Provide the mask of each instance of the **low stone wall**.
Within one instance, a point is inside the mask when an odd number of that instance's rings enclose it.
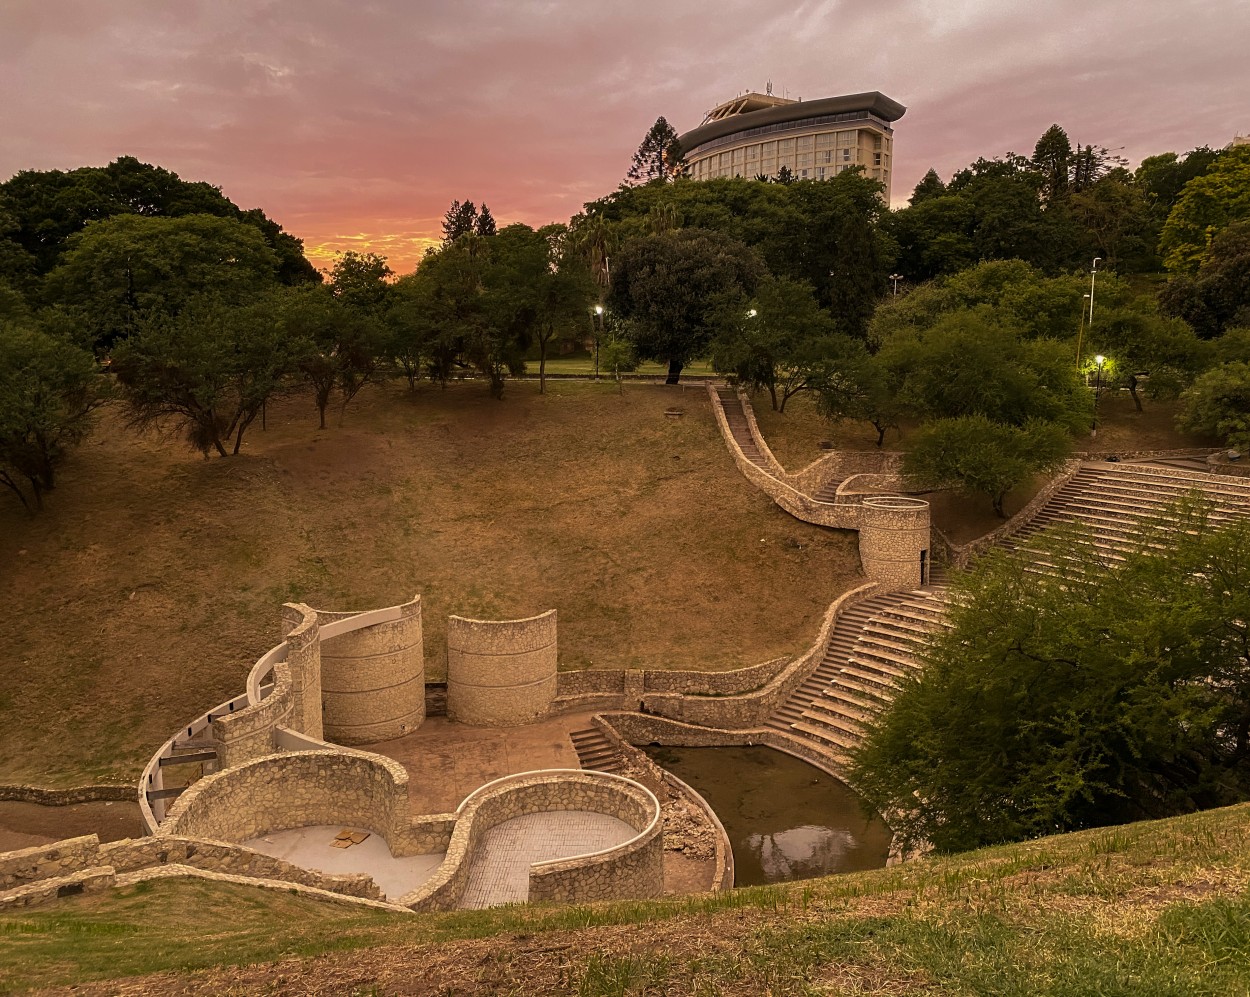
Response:
[[[900,473],[856,473],[842,480],[835,492],[836,503],[855,504],[866,496],[897,494],[906,494],[914,492]]]
[[[555,609],[532,618],[512,621],[483,621],[451,616],[448,622],[447,709],[450,719],[466,724],[481,726],[513,726],[532,722],[549,713],[557,693],[557,618]]]
[[[872,594],[878,589],[877,583],[871,582],[843,594],[828,609],[816,640],[806,653],[789,664],[773,679],[756,691],[736,696],[710,697],[685,696],[678,693],[659,693],[646,695],[643,705],[644,711],[688,723],[713,727],[741,729],[753,728],[761,724],[786,701],[819,664],[823,657],[829,637],[841,612]]]
[[[26,802],[47,806],[63,806],[96,801],[117,801],[134,802],[135,791],[133,786],[111,785],[93,785],[63,789],[47,788],[30,785],[0,785],[0,801]]]
[[[738,695],[757,690],[777,677],[793,659],[789,656],[781,656],[759,664],[717,672],[685,670],[647,669],[608,670],[600,669],[559,673],[557,684],[557,704],[563,707],[576,705],[583,702],[615,709],[638,709],[646,693],[676,693],[699,696],[719,696]]]
[[[275,685],[265,698],[238,711],[212,720],[213,739],[221,768],[227,768],[270,754],[273,750],[273,732],[278,725],[290,725],[294,711],[294,687],[290,670],[284,662],[276,662],[271,669]]]
[[[0,891],[12,890],[41,880],[65,876],[74,872],[103,864],[100,860],[100,844],[96,835],[92,834],[0,854]]]
[[[777,749],[812,764],[849,785],[848,775],[841,759],[811,741],[770,728],[726,729],[689,724],[667,718],[637,713],[607,713],[600,716],[604,723],[612,728],[621,740],[632,745],[660,744],[670,746],[709,747],[762,745]]]
[[[351,631],[322,639],[320,653],[320,684],[325,738],[346,745],[371,743],[397,738],[419,727],[425,716],[425,676],[421,600],[418,595],[408,603],[396,608],[398,616]],[[315,616],[322,627],[367,614],[315,610]]]
[[[785,479],[789,484],[803,492],[813,493],[829,481],[840,481],[859,476],[880,476],[893,481],[900,481],[899,472],[901,468],[903,455],[893,451],[840,451],[834,450],[819,458],[799,471],[786,475]]]
[[[288,882],[349,896],[378,900],[384,899],[383,893],[369,875],[362,873],[332,875],[302,868],[280,859],[227,842],[167,835],[138,839],[126,839],[98,846],[100,864],[111,866],[120,874],[162,865],[178,865],[253,878]]]
[[[652,793],[632,781],[605,773],[576,770],[546,770],[505,777],[480,788],[462,802],[444,861],[429,882],[396,902],[417,911],[455,909],[459,904],[478,848],[485,832],[503,822],[532,813],[572,810],[590,811],[616,817],[640,832],[632,839],[608,850],[534,865],[531,869],[529,899],[570,903],[660,896],[663,891],[663,843],[659,804]]]

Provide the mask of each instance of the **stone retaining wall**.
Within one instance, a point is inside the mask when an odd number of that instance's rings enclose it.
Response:
[[[757,690],[745,694],[716,697],[685,696],[679,693],[658,693],[646,695],[643,704],[644,711],[688,723],[713,727],[747,729],[760,725],[785,702],[820,663],[830,636],[841,611],[877,592],[878,584],[871,582],[841,595],[827,610],[818,636],[807,652],[783,668],[773,679]]]
[[[362,873],[333,875],[302,868],[285,861],[228,842],[168,835],[137,839],[126,839],[99,845],[99,863],[111,866],[120,874],[161,865],[173,864],[253,878],[285,881],[350,896],[379,900],[384,899],[383,893],[369,875]]]
[[[663,891],[663,841],[659,805],[653,794],[630,780],[604,773],[576,770],[548,770],[505,777],[476,790],[461,805],[444,861],[429,882],[396,902],[417,911],[454,909],[458,906],[484,832],[508,820],[534,813],[578,809],[617,817],[638,831],[638,835],[618,846],[595,853],[537,864],[531,868],[529,900],[556,900],[567,903],[660,896]]]
[[[100,845],[96,835],[92,834],[0,854],[0,891],[11,890],[40,880],[64,876],[77,871],[102,864],[99,860]]]
[[[418,595],[408,603],[398,607],[399,617],[321,640],[320,696],[324,705],[324,737],[345,745],[372,743],[400,737],[419,727],[425,716],[425,677],[421,600]],[[361,615],[357,613],[314,610],[317,620],[322,626]]]
[[[93,785],[63,789],[47,788],[30,785],[0,785],[0,801],[28,802],[46,806],[63,806],[96,801],[116,801],[134,802],[135,791],[133,786],[106,785]]]
[[[268,756],[203,778],[176,800],[159,832],[163,836],[205,838],[234,844],[278,830],[300,826],[340,824],[365,828],[384,837],[394,857],[441,852],[450,835],[450,822],[445,814],[414,822],[409,808],[408,774],[400,764],[386,757],[360,752],[329,749]]]
[[[475,726],[513,726],[533,722],[550,712],[557,690],[557,617],[554,609],[533,618],[511,621],[483,621],[451,616],[448,621],[447,710],[451,720]]]

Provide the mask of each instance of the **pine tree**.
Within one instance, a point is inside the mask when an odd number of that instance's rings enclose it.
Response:
[[[444,244],[448,244],[461,236],[474,231],[478,221],[478,212],[474,202],[454,200],[445,215],[443,224]]]
[[[1048,202],[1064,197],[1069,189],[1069,178],[1073,165],[1073,151],[1069,138],[1063,128],[1053,123],[1039,139],[1035,147],[1032,160],[1033,165],[1043,174],[1044,180],[1043,192]],[[1081,185],[1079,183],[1074,186],[1079,190]]]
[[[915,188],[909,202],[913,206],[927,200],[941,196],[947,193],[947,189],[934,168],[930,168]]]
[[[650,129],[634,156],[625,180],[632,187],[654,182],[669,182],[685,172],[685,162],[675,129],[661,115]]]
[[[787,165],[782,165],[778,171],[775,178],[776,183],[784,185],[788,185],[795,182],[796,178],[791,168]]]
[[[483,203],[481,210],[474,224],[474,230],[477,235],[483,237],[495,236],[497,229],[497,225],[487,205]]]

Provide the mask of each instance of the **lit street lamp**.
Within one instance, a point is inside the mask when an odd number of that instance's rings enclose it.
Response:
[[[596,304],[593,308],[592,327],[594,334],[594,378],[596,382],[599,378],[599,358],[600,342],[603,323],[604,307],[600,304]]]
[[[752,308],[748,310],[746,314],[748,318],[755,318],[758,314],[757,310]]]
[[[903,275],[897,273],[889,275],[889,279],[893,282],[893,297],[897,299],[898,288],[898,284],[901,279],[903,279]]]

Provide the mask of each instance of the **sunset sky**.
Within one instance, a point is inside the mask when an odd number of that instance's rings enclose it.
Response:
[[[259,206],[305,242],[309,257],[322,267],[347,248],[384,253],[398,272],[409,271],[437,232],[452,198],[486,201],[501,223],[564,221],[586,201],[615,189],[648,127],[662,113],[680,131],[696,126],[709,107],[772,79],[776,92],[809,99],[877,89],[909,107],[896,126],[894,200],[900,206],[930,165],[945,178],[980,155],[1026,154],[1051,122],[1063,124],[1073,141],[1120,148],[1133,165],[1146,154],[1228,144],[1235,132],[1250,133],[1250,0],[812,0],[783,5],[754,2],[464,0],[456,3],[391,0],[3,0],[0,4],[0,180],[22,169],[69,169],[129,155],[217,185],[242,208]]]

